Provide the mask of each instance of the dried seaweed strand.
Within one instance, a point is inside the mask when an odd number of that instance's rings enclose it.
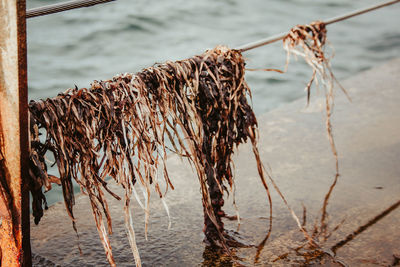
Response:
[[[298,25],[292,28],[283,40],[283,46],[287,53],[286,65],[283,71],[272,69],[248,69],[251,71],[263,70],[264,71],[276,71],[282,73],[287,71],[291,55],[301,56],[312,69],[313,73],[306,87],[307,95],[307,104],[309,104],[311,93],[311,85],[315,82],[318,86],[321,82],[325,91],[326,121],[326,126],[328,137],[335,160],[336,175],[332,185],[329,190],[328,194],[326,195],[321,213],[320,227],[318,230],[318,235],[322,234],[326,239],[328,234],[327,223],[327,207],[330,196],[337,182],[339,175],[339,166],[337,150],[335,144],[332,131],[331,116],[334,104],[334,83],[336,82],[351,102],[351,100],[346,91],[337,80],[332,71],[330,65],[330,58],[324,51],[327,40],[327,31],[324,23],[319,20],[308,25]],[[310,236],[306,229],[292,209],[271,176],[266,172],[269,179],[290,212],[293,218],[296,222],[300,230],[304,235],[310,246],[314,248],[320,249],[320,246],[315,239],[315,235]],[[266,238],[259,244],[254,262],[256,263],[267,239],[269,235],[268,233]]]
[[[330,60],[331,56],[327,56],[324,50],[327,42],[327,34],[326,25],[320,21],[316,21],[306,25],[298,25],[292,28],[283,40],[283,46],[287,53],[286,69],[287,69],[291,55],[299,56],[303,58],[313,71],[311,78],[306,87],[307,95],[307,103],[309,103],[311,92],[311,85],[315,82],[317,86],[321,83],[325,92],[326,122],[326,126],[328,137],[335,160],[336,173],[339,174],[339,167],[338,156],[333,136],[331,121],[331,117],[334,105],[334,92],[333,92],[335,81],[349,99],[350,99],[345,89],[340,84],[335,77],[330,66]]]
[[[224,191],[233,186],[232,157],[234,148],[249,138],[252,142],[261,178],[267,190],[256,145],[257,122],[252,109],[247,100],[250,91],[244,79],[245,64],[240,52],[220,46],[203,54],[183,61],[169,62],[145,69],[136,75],[128,74],[119,75],[108,81],[95,81],[89,89],[73,88],[53,98],[30,103],[29,107],[31,116],[31,162],[30,171],[32,183],[35,222],[38,223],[43,213],[42,207],[45,199],[40,188],[51,189],[51,183],[44,156],[48,152],[53,154],[59,171],[66,209],[75,226],[73,211],[74,200],[72,180],[75,180],[89,197],[98,231],[110,265],[115,265],[108,236],[112,231],[111,218],[103,189],[116,198],[121,198],[109,190],[105,178],[110,176],[125,189],[124,203],[125,221],[129,239],[137,266],[140,266],[140,257],[136,246],[131,213],[129,207],[134,185],[143,190],[146,199],[144,204],[146,231],[148,221],[150,189],[151,185],[162,199],[166,193],[161,191],[157,177],[158,172],[162,172],[166,186],[173,188],[166,167],[167,150],[172,150],[186,157],[195,169],[200,182],[205,218],[205,234],[208,241],[227,250],[223,225],[221,219],[224,215],[222,208]],[[44,141],[40,141],[39,134],[45,132]],[[106,218],[107,230],[102,220],[103,214]],[[166,146],[166,139],[171,143],[172,147]]]
[[[287,53],[287,58],[284,72],[288,71],[287,70],[291,55],[301,56],[312,69],[313,73],[306,87],[307,95],[307,104],[309,104],[311,93],[311,85],[315,82],[318,88],[319,83],[322,83],[325,92],[326,122],[326,126],[328,137],[335,160],[335,165],[336,173],[334,181],[325,197],[323,206],[321,211],[320,228],[315,223],[313,235],[309,234],[305,227],[306,215],[305,207],[303,207],[303,224],[301,224],[297,216],[289,205],[272,178],[268,175],[272,184],[284,202],[298,226],[307,241],[310,248],[315,251],[318,255],[329,254],[329,252],[323,250],[315,238],[322,234],[325,242],[331,233],[328,232],[327,219],[327,205],[332,192],[338,180],[339,174],[339,169],[338,156],[332,132],[331,117],[334,104],[334,92],[333,92],[335,81],[351,102],[351,100],[346,91],[337,80],[332,71],[330,65],[330,57],[326,56],[324,51],[327,41],[325,24],[319,20],[308,25],[298,25],[292,28],[283,40],[283,46]],[[264,244],[261,243],[258,249],[255,261],[256,263]],[[334,227],[333,231],[337,230]]]

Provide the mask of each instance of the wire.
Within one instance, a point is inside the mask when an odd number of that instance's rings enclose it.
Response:
[[[340,16],[329,19],[328,19],[324,21],[325,25],[333,24],[334,23],[348,19],[352,17],[360,15],[377,9],[384,7],[400,2],[400,0],[396,0],[394,1],[390,1],[380,4],[375,5],[368,8],[362,9]]]
[[[30,9],[26,11],[26,19],[45,15],[52,14],[78,8],[94,6],[94,5],[101,4],[109,2],[116,1],[117,0],[73,0],[75,1],[70,1],[51,5]]]
[[[395,1],[390,1],[379,4],[366,8],[354,11],[347,14],[328,19],[322,22],[326,25],[332,24],[341,21],[348,19],[352,17],[360,15],[380,8],[394,4],[400,2],[400,0],[393,0]],[[248,51],[265,45],[270,44],[283,39],[287,36],[288,32],[282,32],[284,33],[277,34],[273,36],[245,44],[236,48],[238,50],[242,52]]]

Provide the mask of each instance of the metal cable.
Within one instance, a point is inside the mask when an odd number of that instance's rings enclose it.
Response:
[[[29,18],[41,16],[55,13],[62,12],[68,10],[80,8],[84,7],[88,7],[109,2],[115,1],[117,0],[73,0],[75,1],[70,1],[41,7],[30,9],[26,11],[26,16],[27,20]]]
[[[324,24],[327,25],[331,24],[348,19],[352,17],[360,15],[380,8],[394,4],[400,2],[400,0],[393,0],[395,1],[390,1],[379,4],[366,8],[354,11],[347,14],[328,19],[323,21]],[[273,36],[259,40],[249,43],[242,45],[237,48],[236,49],[242,52],[243,52],[263,46],[283,39],[287,36],[288,32],[282,32],[284,33],[277,34]]]

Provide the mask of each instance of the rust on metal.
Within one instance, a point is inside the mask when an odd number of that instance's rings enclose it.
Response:
[[[26,49],[25,0],[14,1],[6,0],[0,2],[0,111],[0,266],[31,266],[31,257],[29,233],[29,205],[28,184],[24,182],[27,176],[28,148],[27,80],[26,59]]]

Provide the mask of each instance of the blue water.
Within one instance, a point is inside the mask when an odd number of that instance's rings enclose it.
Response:
[[[323,1],[301,0],[245,0],[196,1],[192,0],[148,1],[119,0],[112,3],[36,18],[29,19],[27,27],[28,35],[28,70],[29,98],[35,100],[54,96],[58,93],[76,85],[80,87],[88,87],[93,80],[108,79],[118,73],[137,72],[158,62],[183,59],[202,52],[219,44],[223,44],[233,47],[288,30],[295,25],[328,18],[380,2],[368,0],[360,1],[331,0]],[[328,26],[328,38],[337,52],[332,64],[336,77],[340,80],[392,58],[400,56],[400,4],[383,9],[342,22]],[[253,101],[255,112],[259,115],[279,106],[305,96],[304,88],[310,77],[310,69],[300,60],[290,64],[288,73],[282,74],[271,72],[247,72],[246,77],[253,93]],[[283,68],[285,63],[285,55],[280,42],[244,53],[249,68]],[[54,3],[59,1],[29,0],[27,4],[31,8]],[[60,189],[56,189],[47,194],[50,204],[61,199]]]

